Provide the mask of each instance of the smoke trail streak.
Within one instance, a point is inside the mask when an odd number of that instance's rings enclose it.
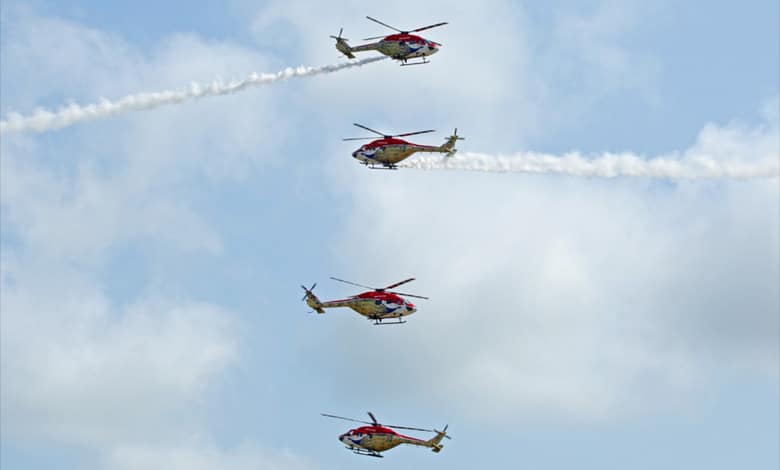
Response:
[[[180,103],[209,96],[216,96],[232,94],[251,88],[297,77],[304,77],[330,73],[349,68],[357,67],[382,60],[387,57],[375,57],[366,59],[319,67],[307,67],[287,68],[275,74],[260,74],[254,73],[245,79],[226,82],[217,80],[207,84],[193,83],[185,89],[129,95],[115,101],[103,99],[98,103],[82,106],[75,104],[64,106],[56,111],[39,109],[27,117],[17,113],[9,113],[7,120],[0,122],[0,133],[29,131],[42,132],[63,128],[82,121],[101,119],[132,111],[153,109],[160,106]]]
[[[451,157],[443,157],[430,155],[416,156],[403,163],[400,167],[428,170],[459,170],[504,173],[560,174],[583,177],[598,177],[611,178],[625,176],[679,180],[728,178],[735,179],[764,178],[778,178],[780,174],[780,157],[768,155],[759,160],[751,161],[720,161],[706,155],[687,155],[681,158],[662,157],[645,159],[631,153],[613,154],[605,154],[592,158],[587,158],[578,153],[574,152],[560,156],[536,153],[521,153],[511,156],[498,156],[475,153],[459,153]]]

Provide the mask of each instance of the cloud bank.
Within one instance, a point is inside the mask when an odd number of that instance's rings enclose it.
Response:
[[[376,284],[412,275],[417,278],[414,292],[429,296],[401,334],[373,331],[361,322],[341,322],[328,333],[329,342],[347,345],[337,353],[357,369],[370,368],[374,357],[393,357],[381,371],[389,385],[375,400],[384,400],[405,392],[419,398],[447,396],[446,404],[434,398],[420,405],[509,424],[518,419],[601,420],[679,406],[714,383],[732,380],[755,380],[777,385],[779,287],[780,189],[774,168],[774,178],[743,181],[684,180],[670,185],[636,179],[558,178],[555,173],[527,178],[503,178],[459,172],[403,172],[403,184],[378,184],[381,176],[357,168],[345,178],[356,196],[339,243],[332,249],[340,276]],[[778,158],[777,120],[769,115],[763,123],[752,127],[736,124],[704,126],[691,148],[678,152],[683,163],[697,155],[707,155],[713,165],[724,165],[736,156],[747,166]],[[334,393],[371,393],[371,385],[344,390],[335,382]],[[353,263],[364,256],[367,240],[374,248],[371,263]],[[364,362],[354,351],[372,350]],[[348,381],[348,376],[337,376],[334,381]],[[586,167],[580,176],[594,174]]]
[[[209,412],[218,390],[245,362],[241,312],[198,290],[190,290],[178,274],[204,259],[215,261],[225,254],[222,232],[194,195],[209,187],[212,197],[225,180],[242,180],[257,162],[277,153],[271,138],[284,135],[285,117],[256,112],[278,106],[270,94],[260,93],[197,103],[203,112],[195,113],[182,106],[128,120],[117,130],[108,122],[100,133],[63,133],[64,145],[47,146],[45,138],[19,133],[3,134],[0,167],[3,238],[0,289],[0,360],[2,407],[0,414],[4,449],[7,442],[29,444],[44,461],[48,449],[64,446],[76,457],[62,467],[114,469],[196,467],[298,469],[311,467],[305,459],[273,444],[263,445],[239,430],[225,438],[214,436]],[[25,16],[13,22],[12,41],[3,43],[4,71],[20,80],[20,94],[11,93],[4,103],[20,109],[48,94],[47,76],[56,77],[67,93],[93,102],[95,95],[120,96],[123,88],[167,89],[194,76],[233,75],[266,64],[265,57],[256,50],[182,34],[166,38],[147,56],[114,35],[57,19]],[[69,116],[70,123],[146,106],[183,102],[212,94],[234,93],[270,80],[281,80],[318,70],[300,69],[238,81],[216,83],[133,101]],[[52,117],[43,126],[61,126],[63,117]],[[254,403],[253,410],[265,417],[265,405]],[[46,69],[23,80],[26,71]],[[199,273],[204,280],[214,273]]]

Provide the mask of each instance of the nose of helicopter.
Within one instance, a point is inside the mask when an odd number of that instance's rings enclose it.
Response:
[[[347,433],[340,435],[338,439],[340,440],[339,441],[346,444],[347,443],[347,439],[348,433]]]
[[[437,52],[442,45],[438,43],[431,41],[429,43],[429,47],[431,50],[430,54],[433,54]]]
[[[407,315],[409,315],[416,312],[417,309],[416,308],[412,303],[407,302],[406,305]]]

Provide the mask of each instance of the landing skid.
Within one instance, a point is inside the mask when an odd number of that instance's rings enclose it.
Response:
[[[345,448],[350,450],[354,453],[358,455],[361,455],[374,457],[379,458],[383,458],[384,456],[376,452],[352,447],[345,447]]]
[[[367,167],[370,169],[387,170],[396,170],[399,168],[395,165],[393,165],[385,166],[386,165],[380,166],[376,166],[372,165]]]
[[[401,65],[401,66],[420,65],[422,65],[430,63],[430,61],[429,61],[424,58],[423,57],[422,61],[417,62],[407,63],[404,59]]]
[[[396,321],[384,323],[383,324],[382,319],[374,318],[374,325],[390,325],[403,324],[407,322],[398,317],[397,321]]]
[[[375,163],[371,163],[367,161],[364,161],[360,163],[371,169],[395,170],[399,168],[397,165],[392,163],[388,164],[384,164],[384,163],[379,166],[378,167]]]

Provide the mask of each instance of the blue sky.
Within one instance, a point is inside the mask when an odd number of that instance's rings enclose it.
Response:
[[[9,2],[2,3],[0,114],[99,100],[304,64],[314,66],[341,62],[328,35],[343,31],[352,41],[381,33],[365,14],[404,28],[450,21],[427,36],[445,45],[428,66],[401,68],[388,61],[338,73],[280,83],[238,94],[78,124],[55,132],[2,135],[0,249],[2,257],[0,463],[3,468],[125,469],[180,468],[277,469],[422,468],[643,468],[772,469],[779,466],[778,391],[780,216],[778,180],[669,181],[445,172],[370,172],[350,158],[354,121],[391,132],[438,129],[418,141],[434,144],[458,126],[462,150],[482,153],[628,151],[649,157],[697,150],[716,159],[737,156],[747,161],[778,152],[778,4],[770,1],[692,3],[615,1],[454,3],[450,2],[227,2],[224,7],[188,2]],[[317,282],[321,299],[355,293],[328,275],[376,286],[416,275],[408,290],[430,297],[403,328],[376,328],[348,310],[309,316],[298,284]],[[369,409],[388,422],[427,427],[449,425],[453,438],[439,455],[415,448],[392,449],[383,461],[366,460],[342,449],[336,438],[350,426],[318,416],[323,412],[362,418]]]

